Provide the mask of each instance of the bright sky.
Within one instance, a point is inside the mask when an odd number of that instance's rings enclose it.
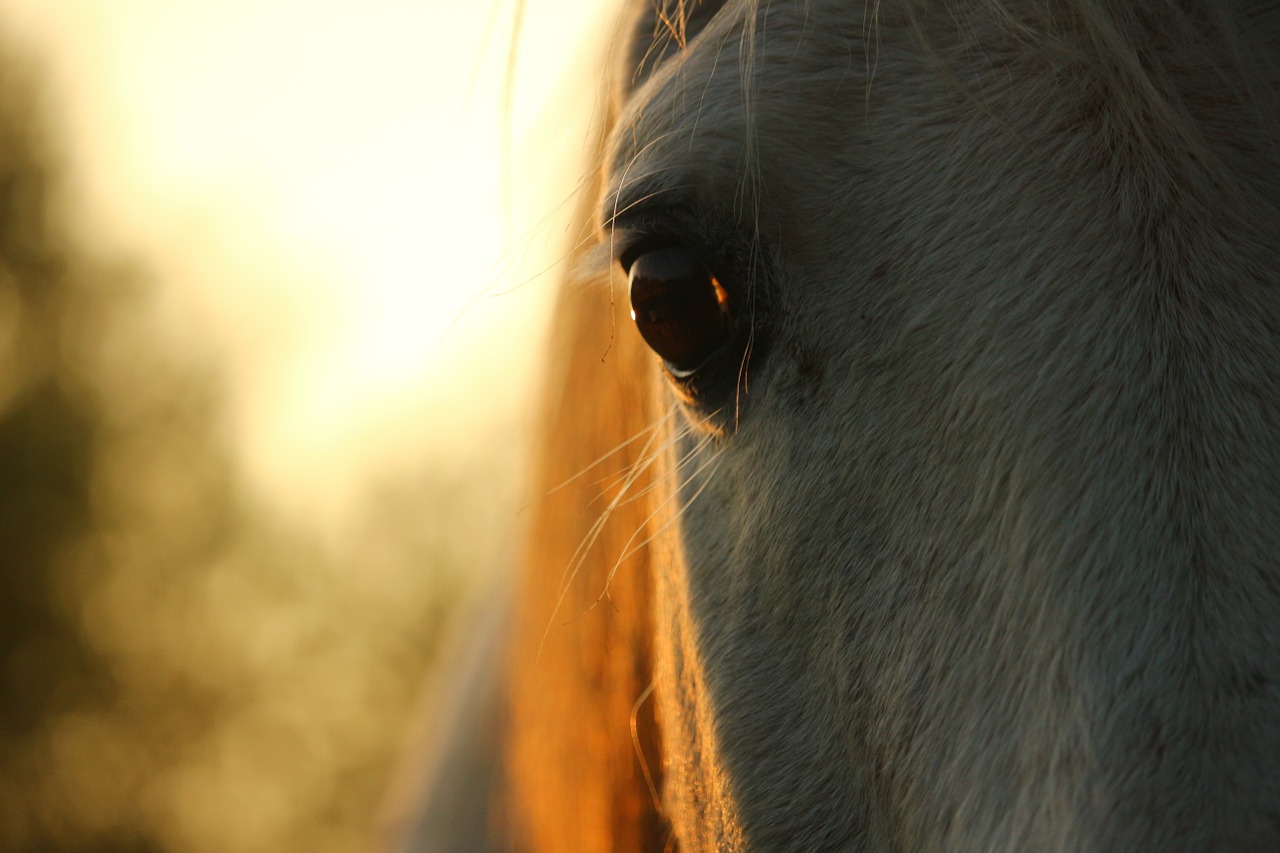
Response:
[[[209,334],[228,358],[238,428],[251,472],[288,500],[347,492],[366,475],[435,446],[452,446],[519,410],[533,376],[533,334],[551,288],[547,280],[495,297],[563,252],[567,206],[539,231],[532,224],[558,207],[574,184],[593,99],[589,29],[605,19],[599,0],[527,0],[512,120],[515,156],[508,186],[502,185],[501,146],[502,89],[515,0],[0,0],[0,16],[47,55],[71,153],[83,179],[74,207],[84,213],[96,240],[143,255],[168,284],[177,337]],[[558,84],[562,110],[549,117],[542,105]],[[515,201],[504,221],[503,194]]]

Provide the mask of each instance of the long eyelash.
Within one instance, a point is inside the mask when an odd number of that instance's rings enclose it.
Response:
[[[589,169],[578,177],[576,186],[536,222],[527,229],[523,237],[511,241],[500,257],[491,284],[479,289],[459,310],[441,335],[446,338],[461,320],[481,299],[507,296],[541,279],[567,259],[574,259],[574,267],[571,271],[571,279],[606,279],[613,261],[612,244],[598,243],[600,233],[608,228],[612,239],[614,217],[623,216],[638,206],[667,193],[690,189],[691,185],[676,185],[665,187],[630,201],[625,207],[617,208],[609,220],[599,226],[587,222],[568,249],[540,268],[518,280],[505,286],[500,285],[527,254],[534,236],[543,229],[570,204],[584,192],[592,179],[594,170]]]
[[[619,187],[626,185],[627,175],[632,167],[648,149],[674,133],[674,130],[666,133],[657,135],[643,146],[630,157],[620,176]],[[602,363],[611,351],[617,332],[616,309],[616,303],[614,295],[613,278],[609,276],[610,316],[610,342],[608,347],[601,357]],[[620,197],[616,192],[613,196],[613,209],[608,221],[609,244],[611,257],[616,257],[615,246],[615,224],[620,213],[618,206]]]
[[[576,258],[571,277],[576,280],[608,280],[611,274],[611,270],[618,259],[615,255],[616,241],[614,237],[616,229],[614,218],[610,216],[599,228],[583,239],[574,250]],[[670,193],[677,193],[695,188],[692,184],[678,184],[659,189],[629,201],[626,206],[619,209],[616,216],[622,217],[641,205]],[[584,249],[584,246],[596,239],[596,235],[606,232],[610,234],[610,240],[600,240],[597,244]]]
[[[616,221],[647,202],[664,195],[681,191],[695,189],[693,184],[677,184],[659,188],[648,193],[630,200],[625,206],[617,210],[603,226],[610,229],[611,235],[614,231]],[[673,167],[670,171],[674,171]]]
[[[618,183],[618,190],[612,194],[613,204],[611,214],[602,225],[609,230],[611,254],[613,249],[614,224],[622,214],[634,207],[634,202],[628,204],[620,209],[619,205],[621,201],[621,189],[627,186],[628,176],[632,168],[649,149],[675,134],[673,130],[657,135],[634,153],[621,171]]]

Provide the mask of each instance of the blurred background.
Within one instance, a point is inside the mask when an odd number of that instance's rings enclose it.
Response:
[[[595,99],[594,71],[609,13],[577,0],[0,0],[0,851],[349,851],[370,849],[390,776],[415,721],[448,684],[447,633],[466,623],[504,579],[517,528],[542,322],[564,252]]]

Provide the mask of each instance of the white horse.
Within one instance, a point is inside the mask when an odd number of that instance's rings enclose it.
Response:
[[[606,254],[618,267],[563,292],[544,422],[541,491],[576,478],[538,503],[514,615],[498,761],[504,781],[488,801],[493,845],[526,850],[930,851],[1280,851],[1280,4],[1229,0],[726,0],[639,2],[630,18],[597,197],[600,242],[577,267]],[[428,841],[450,850],[446,822],[436,819]]]

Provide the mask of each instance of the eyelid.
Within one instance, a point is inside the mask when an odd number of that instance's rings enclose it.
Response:
[[[620,231],[634,229],[646,230],[646,226],[665,220],[677,221],[686,217],[699,206],[691,184],[684,183],[672,185],[669,176],[659,180],[651,176],[629,179],[625,186],[609,191],[604,198],[604,204],[599,213],[602,225],[606,231],[612,228]]]
[[[697,227],[698,221],[690,210],[680,207],[649,207],[630,211],[615,220],[615,227],[606,235],[614,259],[621,267],[624,273],[629,274],[631,266],[638,257],[647,252],[672,246],[685,246],[705,256],[707,248],[712,245],[701,229]]]
[[[639,257],[649,252],[673,246],[688,246],[692,242],[685,238],[653,232],[633,231],[626,233],[625,238],[616,242],[614,248],[617,262],[625,274],[629,274],[631,267]]]
[[[697,225],[700,221],[687,204],[678,199],[662,198],[656,193],[631,204],[604,220],[603,229],[615,261],[627,272],[634,261],[643,252],[672,245],[685,245],[695,249],[708,245]]]

